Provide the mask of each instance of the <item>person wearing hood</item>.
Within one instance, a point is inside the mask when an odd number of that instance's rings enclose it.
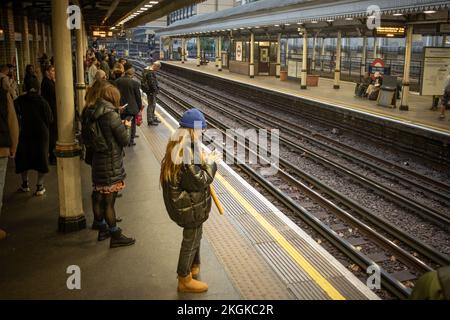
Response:
[[[98,98],[92,106],[87,106],[83,112],[82,121],[82,135],[83,141],[90,149],[92,153],[90,161],[92,170],[91,174],[93,186],[92,203],[94,218],[99,230],[98,241],[103,241],[110,238],[110,248],[131,245],[135,243],[135,239],[124,236],[121,229],[117,227],[115,204],[118,193],[125,188],[125,179],[126,175],[123,162],[124,148],[129,144],[131,123],[127,120],[122,121],[119,114],[120,93],[114,85],[105,81],[99,81],[95,86],[99,91],[92,91]]]

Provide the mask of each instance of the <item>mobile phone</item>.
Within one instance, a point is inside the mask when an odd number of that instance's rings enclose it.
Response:
[[[128,105],[128,103],[120,107],[120,109],[123,109],[127,107]]]

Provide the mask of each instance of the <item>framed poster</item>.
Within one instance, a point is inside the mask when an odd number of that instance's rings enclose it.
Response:
[[[450,48],[440,47],[425,47],[424,50],[424,58],[422,78],[420,91],[421,95],[434,95],[439,96],[443,94],[445,80],[450,73]]]
[[[268,63],[269,61],[269,49],[267,48],[261,48],[260,57],[260,61],[263,63]]]
[[[237,42],[236,43],[236,61],[242,61],[242,51],[243,53],[242,47],[242,43],[243,42],[239,41]]]

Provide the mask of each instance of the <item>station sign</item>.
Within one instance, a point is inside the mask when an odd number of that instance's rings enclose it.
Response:
[[[405,37],[405,29],[404,27],[390,26],[385,26],[383,27],[377,27],[376,30],[376,36],[381,37]]]
[[[92,34],[93,37],[98,37],[102,38],[111,37],[113,36],[113,32],[111,31],[93,31]]]

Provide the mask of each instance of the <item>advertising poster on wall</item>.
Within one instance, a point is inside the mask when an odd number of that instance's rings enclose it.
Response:
[[[422,78],[421,95],[438,96],[443,94],[444,87],[444,83],[446,78],[450,73],[450,48],[435,48],[429,47],[425,48],[424,55],[424,66]]]
[[[242,61],[242,42],[236,42],[236,61]]]

